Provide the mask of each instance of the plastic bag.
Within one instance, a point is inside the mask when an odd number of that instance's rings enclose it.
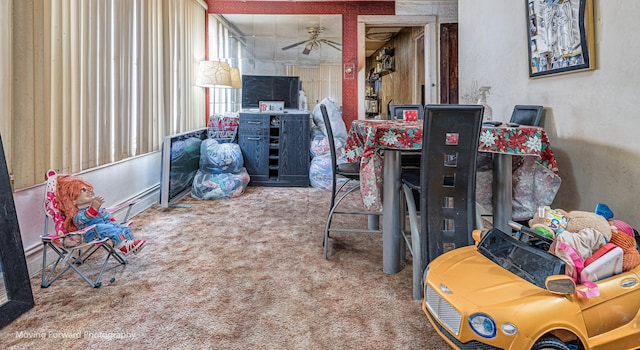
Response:
[[[236,173],[244,166],[242,153],[238,144],[234,143],[219,143],[213,139],[206,139],[201,143],[200,154],[200,169],[208,173],[218,174],[223,173]]]
[[[213,139],[221,143],[228,143],[235,142],[239,123],[239,114],[230,112],[223,115],[214,115],[210,116],[207,126],[209,139]]]
[[[198,170],[193,181],[191,196],[196,199],[202,200],[230,198],[239,196],[243,194],[250,180],[249,174],[244,167],[235,173],[223,173],[215,174],[201,170]]]
[[[317,156],[312,159],[310,165],[309,177],[311,186],[315,188],[326,190],[331,190],[332,182],[332,170],[330,154],[326,154]],[[343,177],[338,177],[336,183],[337,188],[340,188],[344,182],[348,181],[348,179]],[[343,190],[347,190],[358,184],[354,181],[341,189]]]
[[[169,183],[170,192],[169,197],[171,197],[175,195],[183,189],[189,186],[198,168],[200,157],[200,147],[202,142],[200,138],[193,137],[174,142],[171,146],[171,165]]]
[[[324,134],[326,137],[326,133],[322,113],[320,109],[320,104],[325,104],[331,125],[334,137],[336,140],[336,147],[344,146],[347,136],[347,128],[342,118],[341,113],[334,102],[327,98],[326,98],[314,107],[313,114],[313,120],[316,125]]]
[[[325,155],[329,155],[329,144],[327,138],[321,130],[316,127],[311,129],[311,138],[310,153],[311,157],[313,157]]]

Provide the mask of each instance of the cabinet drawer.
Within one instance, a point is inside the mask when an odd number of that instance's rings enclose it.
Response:
[[[242,135],[268,135],[269,131],[269,120],[268,116],[258,115],[249,115],[241,114],[240,118],[239,127],[239,133]]]

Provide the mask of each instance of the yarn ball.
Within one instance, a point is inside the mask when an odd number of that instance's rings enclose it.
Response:
[[[640,254],[637,249],[635,239],[627,234],[618,230],[612,230],[612,233],[610,242],[622,248],[623,250],[623,265],[622,267],[623,271],[628,271],[634,268],[640,264]]]

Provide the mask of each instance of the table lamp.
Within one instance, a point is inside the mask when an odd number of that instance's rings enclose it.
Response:
[[[213,61],[201,61],[199,65],[198,76],[197,74],[196,85],[207,88],[224,87],[232,87],[231,68],[227,62]],[[213,109],[212,113],[215,114],[215,92],[214,90],[212,99],[213,105]]]
[[[241,76],[239,68],[231,68],[231,88],[234,89],[239,89],[242,87],[242,83]],[[233,93],[233,99],[234,111],[238,111],[238,92],[234,92],[236,93]]]

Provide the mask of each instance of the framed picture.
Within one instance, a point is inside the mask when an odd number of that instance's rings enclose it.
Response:
[[[593,0],[525,0],[527,12],[527,26],[529,54],[529,76],[532,78],[594,69]]]

